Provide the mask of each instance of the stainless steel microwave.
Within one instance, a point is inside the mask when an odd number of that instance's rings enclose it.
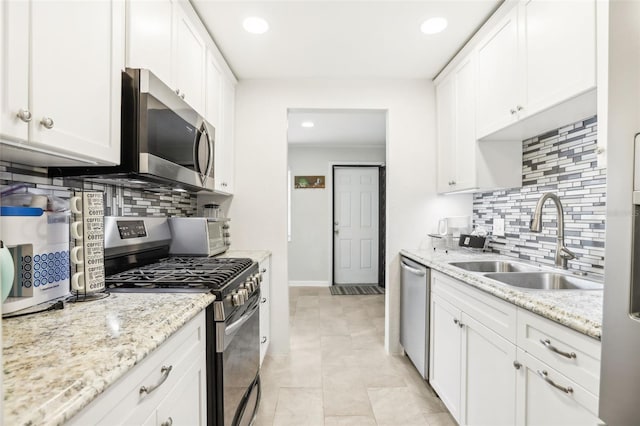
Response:
[[[121,144],[121,162],[119,166],[90,168],[90,167],[56,168],[49,169],[52,176],[81,176],[89,180],[112,182],[134,187],[150,182],[191,191],[214,191],[214,177],[213,177],[215,130],[200,114],[193,109],[174,91],[147,69],[127,69],[122,75]]]

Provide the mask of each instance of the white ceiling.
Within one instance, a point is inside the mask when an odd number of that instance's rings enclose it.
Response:
[[[384,147],[386,140],[386,111],[380,110],[290,110],[288,116],[288,143],[293,146],[304,147],[318,146],[329,147]],[[306,121],[314,122],[314,128],[304,128],[301,124]]]
[[[303,0],[275,1],[211,0],[190,0],[238,79],[288,78],[433,78],[454,55],[463,44],[488,17],[502,0],[381,1],[377,0],[340,1],[336,0],[315,1]],[[426,18],[443,15],[449,22],[448,28],[440,34],[427,35],[420,32],[420,25]],[[271,29],[263,35],[248,34],[242,27],[243,19],[249,16],[260,16],[268,21]]]

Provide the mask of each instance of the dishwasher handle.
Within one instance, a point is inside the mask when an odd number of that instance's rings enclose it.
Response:
[[[403,261],[401,261],[401,265],[402,269],[404,269],[410,272],[415,275],[420,276],[425,276],[426,274],[426,270],[420,270],[422,269],[415,268],[407,264]]]

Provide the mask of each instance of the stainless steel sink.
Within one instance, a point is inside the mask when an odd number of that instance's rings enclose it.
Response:
[[[549,290],[603,290],[603,285],[599,283],[565,274],[553,272],[522,272],[520,273],[491,273],[485,274],[485,277],[496,280],[509,285],[526,289]]]
[[[504,261],[469,261],[465,262],[450,262],[450,265],[472,272],[487,273],[496,272],[503,273],[539,271],[539,269],[534,266],[516,262]]]

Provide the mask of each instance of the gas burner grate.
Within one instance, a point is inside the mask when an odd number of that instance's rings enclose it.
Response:
[[[174,257],[160,260],[159,262],[122,272],[106,277],[106,282],[109,287],[156,288],[198,288],[221,289],[253,264],[252,259],[238,258]]]

